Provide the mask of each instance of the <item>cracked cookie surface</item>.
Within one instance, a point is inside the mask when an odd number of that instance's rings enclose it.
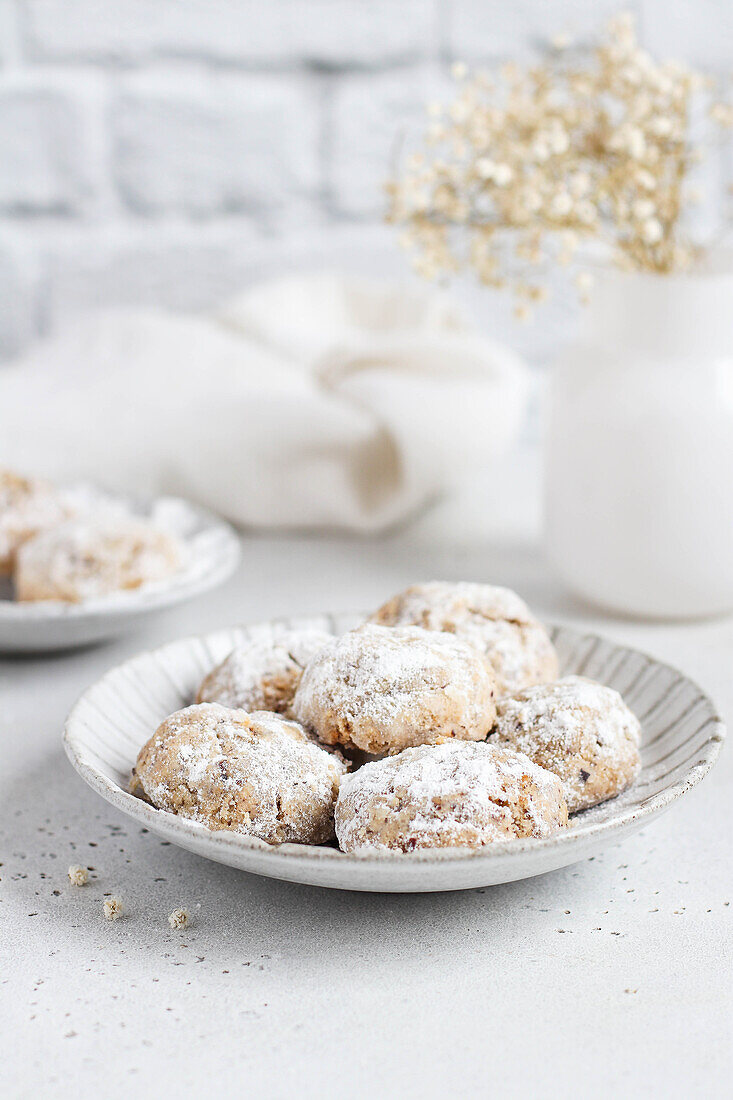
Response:
[[[167,717],[139,753],[130,785],[140,785],[153,806],[202,823],[213,830],[228,830],[254,836],[275,845],[286,842],[322,844],[334,837],[333,813],[339,782],[347,767],[339,756],[314,744],[297,724],[272,713],[258,712],[250,714],[209,702],[190,706]]]
[[[324,645],[333,640],[333,636],[323,631],[302,629],[287,631],[270,638],[254,639],[238,646],[205,677],[197,693],[197,702],[216,702],[224,706],[252,711],[263,710],[287,714],[306,665]]]
[[[447,741],[441,744],[412,748],[382,760],[367,764],[343,781],[335,810],[336,830],[341,849],[347,852],[375,850],[408,852],[420,849],[455,847],[476,848],[511,838],[547,836],[567,824],[567,809],[560,780],[515,751],[485,743]]]
[[[323,742],[355,748],[377,755],[401,751],[404,747],[432,742],[447,736],[469,740],[483,740],[491,728],[495,714],[495,680],[489,663],[471,646],[458,638],[413,627],[392,629],[369,623],[326,644],[305,669],[293,702],[294,716]]]
[[[638,720],[615,690],[581,677],[569,676],[554,683],[538,685],[498,701],[496,724],[490,738],[490,743],[501,743],[524,753],[536,763],[554,773],[562,780],[569,811],[573,813],[614,797],[628,787],[637,776],[641,766],[639,749],[641,730]]]
[[[389,626],[414,625],[430,630],[450,633],[470,643],[486,655],[495,671],[498,695],[511,694],[531,684],[550,681],[558,677],[557,656],[546,630],[516,593],[507,588],[468,582],[447,582],[433,581],[411,586],[388,601],[373,614],[370,621]]]

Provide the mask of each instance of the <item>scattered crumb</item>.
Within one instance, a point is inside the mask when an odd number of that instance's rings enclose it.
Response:
[[[627,988],[623,991],[627,994],[635,994],[639,991],[637,989]]]
[[[123,911],[122,901],[115,895],[105,899],[103,905],[104,915],[107,920],[115,921],[122,915]]]
[[[176,930],[181,929],[185,929],[189,924],[189,914],[187,908],[179,908],[172,911],[168,917],[168,921],[171,928]]]
[[[87,868],[79,865],[71,865],[68,869],[68,877],[71,884],[75,886],[82,886],[87,885],[89,877]]]

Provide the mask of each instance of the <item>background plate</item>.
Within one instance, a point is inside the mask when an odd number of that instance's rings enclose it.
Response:
[[[481,849],[381,855],[346,855],[332,848],[287,844],[277,847],[232,832],[213,832],[198,824],[154,808],[126,792],[130,772],[140,748],[166,715],[190,703],[203,676],[239,642],[286,628],[314,627],[340,633],[357,624],[364,616],[345,615],[276,621],[182,640],[138,656],[112,670],[83,694],[67,720],[63,742],[70,760],[85,781],[113,805],[159,835],[193,852],[233,867],[274,878],[334,888],[368,891],[417,892],[475,888],[537,875],[579,861],[638,828],[702,779],[717,758],[726,731],[710,699],[682,673],[640,652],[563,626],[550,628],[564,674],[575,673],[590,677],[619,690],[642,724],[642,772],[637,783],[617,798],[572,817],[570,827],[550,838],[508,841]]]
[[[186,567],[168,581],[149,585],[139,590],[116,593],[71,605],[59,601],[13,602],[10,581],[0,580],[0,652],[28,653],[74,648],[120,635],[137,626],[140,621],[161,610],[192,598],[224,582],[236,570],[241,554],[239,540],[233,528],[210,512],[179,498],[163,497],[147,502],[125,500],[126,504],[134,516],[152,520],[181,538],[188,552]]]

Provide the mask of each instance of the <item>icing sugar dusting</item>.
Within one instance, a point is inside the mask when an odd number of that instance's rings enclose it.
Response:
[[[104,513],[98,516],[80,516],[45,531],[26,542],[18,553],[15,581],[18,600],[60,599],[75,602],[117,591],[137,588],[166,579],[182,567],[185,556],[183,545],[176,537],[146,521],[111,513]]]
[[[500,587],[467,582],[451,583],[435,581],[412,586],[389,601],[372,616],[372,620],[387,625],[416,625],[425,629],[452,633],[470,643],[489,657],[496,674],[500,694],[510,693],[532,683],[555,679],[558,671],[557,657],[546,631],[531,613],[525,602],[512,590]]]
[[[529,687],[515,696],[500,699],[497,705],[497,718],[492,738],[511,745],[563,779],[568,803],[572,813],[616,794],[634,778],[640,767],[639,746],[642,732],[638,720],[615,690],[579,676],[569,676],[554,683]]]
[[[15,554],[23,542],[40,532],[60,522],[70,514],[70,510],[60,494],[56,493],[52,487],[44,482],[22,477],[0,467],[0,570],[4,571],[10,568]]]
[[[305,666],[334,636],[312,629],[283,631],[271,638],[254,639],[234,649],[225,660],[208,674],[198,691],[197,702],[217,702],[225,706],[247,710],[272,710],[285,713],[290,705]]]
[[[426,629],[439,630],[451,630],[469,624],[473,618],[482,623],[488,620],[497,621],[501,620],[525,624],[535,621],[528,607],[518,594],[508,588],[469,582],[450,582],[433,581],[412,585],[389,601],[372,616],[374,621],[392,624],[402,622],[422,626]]]
[[[481,739],[490,730],[494,715],[494,680],[487,662],[470,645],[450,635],[431,632],[415,627],[391,629],[369,623],[326,644],[306,667],[293,702],[294,715],[326,742],[352,743],[368,752],[390,751],[448,734]]]
[[[298,725],[270,712],[247,713],[204,702],[178,711],[165,720],[139,754],[134,775],[155,807],[193,819],[213,829],[227,829],[259,837],[271,843],[293,842],[322,844],[333,836],[333,808],[340,778],[347,768],[339,756],[315,745]]]
[[[517,836],[546,836],[567,822],[567,812],[559,780],[521,754],[490,744],[448,741],[441,744],[407,749],[395,756],[364,765],[360,770],[343,779],[336,809],[336,828],[340,845],[346,852],[364,848],[412,850],[416,848],[464,845],[475,847]]]

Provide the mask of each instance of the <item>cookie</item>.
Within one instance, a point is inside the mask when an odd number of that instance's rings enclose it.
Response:
[[[0,576],[11,575],[18,550],[28,539],[66,519],[70,513],[70,508],[52,486],[44,481],[22,477],[10,470],[0,468]]]
[[[335,812],[336,832],[340,847],[346,852],[379,851],[409,852],[422,849],[460,847],[476,848],[518,837],[544,837],[567,824],[568,814],[560,780],[524,756],[502,746],[458,741],[406,749],[398,755],[367,764],[342,781]]]
[[[490,740],[524,753],[538,765],[554,773],[562,780],[569,812],[579,811],[616,796],[634,781],[641,767],[639,748],[641,734],[640,723],[615,690],[580,677],[570,676],[551,684],[537,685],[498,702],[496,724]]]
[[[347,767],[338,755],[315,745],[298,725],[272,713],[258,712],[252,714],[205,702],[174,713],[163,722],[138,755],[130,786],[139,785],[155,807],[199,822],[214,830],[228,830],[256,837],[274,845],[286,842],[321,844],[334,837],[333,811],[340,780]]]
[[[178,539],[150,523],[139,519],[114,515],[73,519],[33,537],[23,544],[17,555],[14,580],[17,599],[21,601],[56,600],[74,603],[120,591],[138,589],[146,585],[167,580],[181,569],[184,559],[184,548]]]
[[[274,636],[251,640],[237,647],[205,677],[197,693],[197,702],[215,702],[225,706],[249,711],[264,710],[287,714],[306,664],[334,636],[318,630],[291,630],[282,632]]]
[[[557,656],[547,633],[520,597],[510,589],[468,582],[451,583],[435,581],[411,586],[387,602],[372,616],[370,621],[389,626],[415,625],[430,630],[448,632],[470,643],[487,656],[494,670],[499,695],[512,694],[531,684],[555,680],[558,674]]]
[[[354,748],[378,755],[448,737],[482,741],[494,723],[495,682],[489,663],[470,645],[454,637],[411,627],[393,629],[369,624],[328,643],[313,658],[304,671],[293,702],[294,716],[323,742]]]

